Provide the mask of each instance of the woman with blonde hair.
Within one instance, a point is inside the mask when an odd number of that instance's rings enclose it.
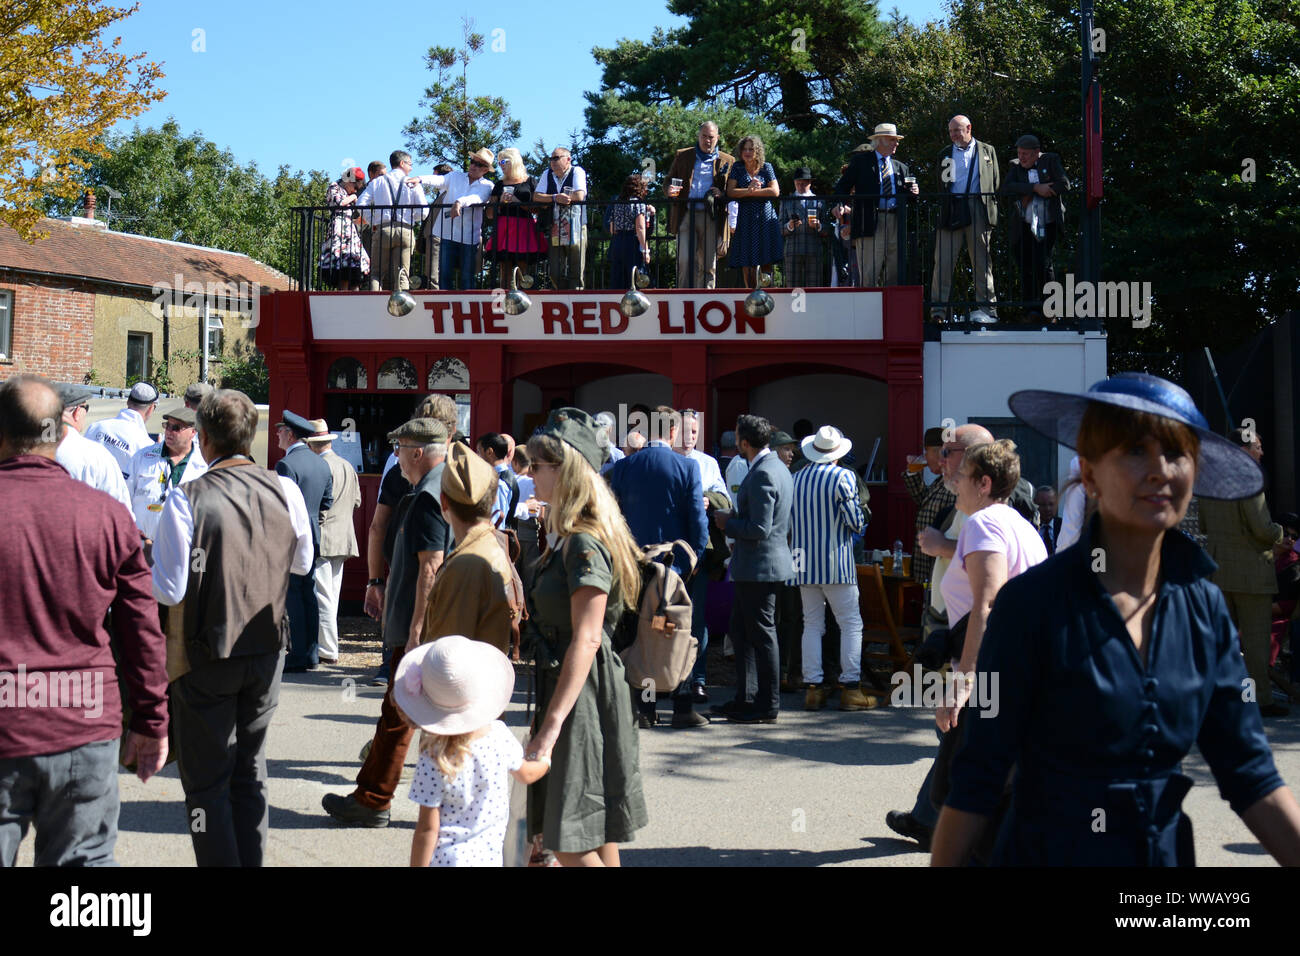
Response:
[[[619,866],[618,844],[629,841],[648,822],[639,770],[639,751],[629,689],[622,662],[610,640],[624,608],[637,600],[641,579],[635,544],[612,492],[598,473],[608,453],[599,438],[604,429],[588,414],[572,407],[553,410],[547,422],[527,443],[537,498],[549,504],[545,521],[547,547],[540,560],[529,596],[537,679],[538,708],[528,759],[551,758],[551,774],[528,790],[529,835],[543,834],[543,843],[564,866]]]
[[[784,246],[779,218],[771,200],[780,197],[780,188],[772,165],[766,161],[764,145],[760,137],[750,134],[739,141],[736,151],[737,162],[733,163],[727,179],[727,194],[730,199],[740,200],[736,228],[730,244],[729,265],[733,268],[742,268],[743,282],[749,287],[756,287],[758,274],[763,266],[769,266],[783,259]]]
[[[532,207],[537,180],[528,174],[518,148],[505,148],[498,153],[498,162],[502,170],[502,179],[494,187],[486,213],[487,217],[496,221],[495,233],[484,243],[484,251],[493,255],[500,268],[500,287],[513,289],[513,270],[517,266],[527,272],[540,256],[547,252],[548,244]]]

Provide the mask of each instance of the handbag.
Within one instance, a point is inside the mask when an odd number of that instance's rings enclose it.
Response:
[[[978,145],[974,153],[974,158],[968,169],[968,174],[964,191],[959,194],[949,193],[940,208],[940,228],[954,231],[967,228],[973,221],[969,191],[979,159]]]

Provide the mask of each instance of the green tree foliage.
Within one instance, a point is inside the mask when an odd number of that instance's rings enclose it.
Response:
[[[35,228],[47,197],[71,200],[81,193],[81,178],[91,156],[103,156],[103,146],[96,141],[96,131],[139,114],[166,94],[154,86],[163,76],[158,63],[144,62],[144,54],[131,56],[118,52],[119,38],[105,45],[102,33],[137,10],[107,6],[99,0],[9,0],[0,6],[0,222],[15,228],[26,240],[42,236]]]
[[[427,68],[436,75],[433,82],[425,91],[419,106],[427,113],[412,120],[404,129],[410,149],[425,163],[449,162],[457,168],[464,168],[470,154],[484,147],[496,151],[513,144],[520,134],[520,123],[511,117],[507,102],[501,97],[469,95],[469,63],[484,50],[485,36],[473,31],[473,20],[462,19],[463,45],[460,49],[449,47],[431,47],[425,57]]]
[[[287,273],[292,270],[295,221],[290,211],[293,206],[322,205],[329,180],[324,171],[292,172],[283,165],[273,179],[262,174],[254,163],[240,166],[230,152],[203,138],[198,131],[184,137],[174,119],[168,119],[160,128],[136,129],[131,134],[112,134],[102,141],[107,156],[87,155],[88,169],[85,186],[114,188],[122,196],[113,200],[110,229],[242,253]],[[46,206],[49,215],[65,215],[79,211],[80,201],[51,199]]]

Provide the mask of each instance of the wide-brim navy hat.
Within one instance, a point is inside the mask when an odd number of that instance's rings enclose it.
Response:
[[[1239,446],[1211,430],[1189,394],[1182,388],[1158,376],[1125,371],[1098,382],[1081,394],[1027,389],[1015,393],[1007,400],[1011,411],[1029,426],[1047,437],[1076,450],[1080,422],[1089,403],[1096,402],[1160,416],[1183,424],[1196,433],[1200,441],[1194,495],[1211,499],[1235,500],[1254,496],[1263,489],[1263,474],[1253,459]]]

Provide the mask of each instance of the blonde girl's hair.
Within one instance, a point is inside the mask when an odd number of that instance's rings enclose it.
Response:
[[[509,147],[499,151],[497,155],[497,160],[498,164],[503,160],[509,160],[509,171],[511,175],[517,175],[522,172],[527,179],[527,171],[524,167],[523,160],[521,153],[517,148]]]
[[[765,161],[765,148],[761,137],[755,134],[751,134],[743,137],[737,142],[735,159],[743,165],[745,161],[742,152],[743,146],[748,142],[754,146],[756,163],[761,168]]]
[[[528,453],[533,460],[558,466],[558,472],[546,519],[546,529],[566,537],[578,533],[587,533],[598,539],[609,551],[612,559],[613,585],[625,607],[634,607],[639,596],[641,576],[637,547],[615,498],[607,483],[574,448],[549,435],[534,435],[528,442]]]
[[[444,735],[423,733],[422,748],[431,758],[437,768],[449,782],[453,781],[464,765],[467,758],[470,754],[470,741],[473,733],[467,733],[448,736]]]

